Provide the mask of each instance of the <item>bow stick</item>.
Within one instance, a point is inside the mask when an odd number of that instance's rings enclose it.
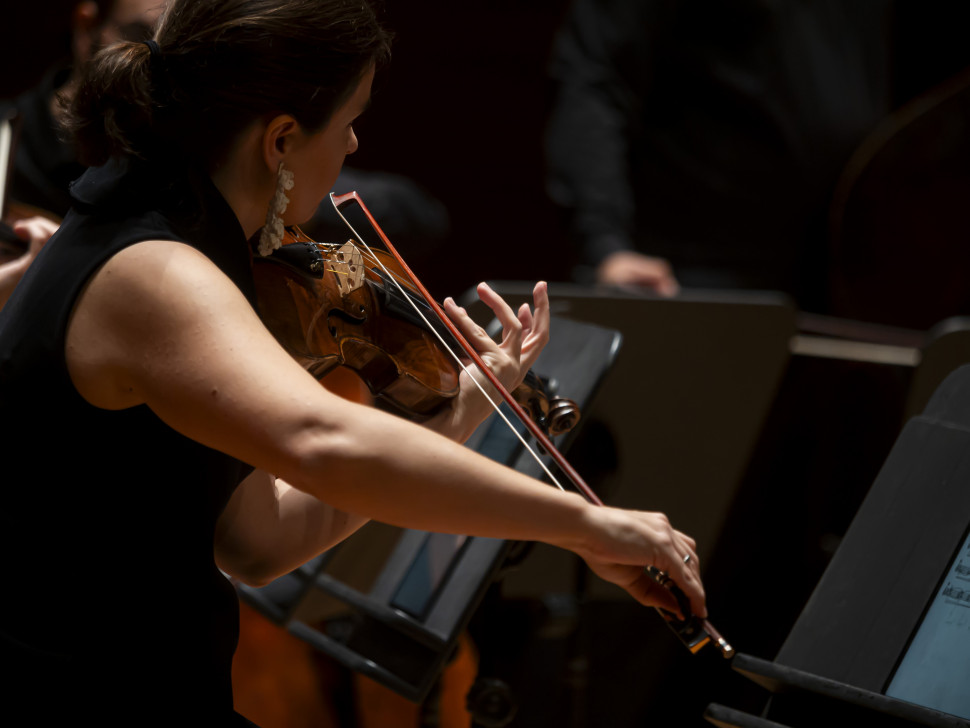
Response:
[[[340,209],[353,201],[357,204],[380,239],[410,279],[411,283],[468,356],[566,477],[590,503],[599,506],[605,505],[502,384],[472,347],[406,263],[356,192],[352,191],[341,195],[330,194],[331,202],[340,217],[389,278],[400,288],[400,283],[383,265],[360,234],[353,228]],[[706,619],[699,619],[691,613],[687,598],[665,572],[650,566],[644,570],[654,581],[670,591],[676,599],[683,616],[682,620],[668,610],[657,608],[671,628],[693,654],[712,641],[726,659],[732,657],[735,652],[731,646]],[[472,379],[497,412],[509,426],[557,487],[564,490],[539,457],[511,424],[479,382],[473,376]],[[466,366],[455,353],[451,352],[460,366],[467,371]],[[415,306],[416,313],[424,320],[424,314]],[[446,350],[451,350],[439,335],[440,340]]]

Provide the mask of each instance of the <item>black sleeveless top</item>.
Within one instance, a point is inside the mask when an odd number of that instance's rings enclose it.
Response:
[[[64,346],[68,318],[83,286],[102,263],[126,246],[149,239],[184,241],[207,255],[254,303],[255,295],[248,245],[234,213],[205,174],[180,172],[158,176],[139,166],[116,163],[87,172],[72,188],[75,206],[29,270],[0,315],[0,441],[3,447],[0,547],[4,593],[0,601],[0,660],[7,676],[0,712],[23,709],[41,726],[58,711],[91,716],[96,723],[142,725],[176,721],[221,723],[232,715],[231,660],[238,635],[238,605],[232,584],[217,570],[213,555],[214,524],[237,484],[252,470],[240,461],[196,443],[169,428],[145,406],[110,412],[91,406],[78,395],[67,373]]]

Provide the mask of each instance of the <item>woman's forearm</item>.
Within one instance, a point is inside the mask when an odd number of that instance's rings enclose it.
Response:
[[[583,539],[581,515],[586,505],[579,496],[561,492],[454,443],[450,440],[380,411],[350,405],[340,424],[341,433],[308,431],[299,436],[305,441],[294,448],[302,453],[293,464],[299,469],[282,476],[295,486],[342,510],[405,527],[502,538],[568,543]]]

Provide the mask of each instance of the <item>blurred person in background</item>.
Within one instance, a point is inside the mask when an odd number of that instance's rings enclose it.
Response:
[[[831,0],[792,3],[769,0],[575,0],[556,40],[551,67],[557,90],[546,138],[550,195],[567,214],[569,229],[585,264],[578,274],[585,280],[672,295],[683,285],[692,287],[773,289],[790,293],[806,311],[824,307],[827,207],[838,177],[854,148],[891,108],[890,65],[892,6],[890,0],[853,3]]]

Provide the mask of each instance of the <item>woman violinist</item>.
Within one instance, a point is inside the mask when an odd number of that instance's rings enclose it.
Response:
[[[223,571],[247,583],[262,584],[304,562],[373,518],[404,527],[549,543],[575,551],[602,577],[623,586],[642,603],[678,609],[668,593],[643,574],[645,564],[664,569],[683,587],[696,614],[706,614],[693,540],[672,528],[662,514],[599,509],[458,446],[487,413],[480,394],[465,381],[450,408],[423,427],[330,394],[290,358],[263,325],[254,310],[251,239],[274,209],[287,225],[307,219],[332,186],[345,156],[358,147],[352,124],[367,104],[375,68],[387,57],[388,38],[363,0],[174,0],[161,18],[152,42],[111,45],[94,60],[71,105],[71,127],[89,171],[73,186],[74,207],[0,313],[0,404],[6,471],[1,534],[6,592],[0,603],[0,648],[5,666],[16,666],[0,710],[27,710],[38,726],[66,716],[92,715],[99,724],[226,723],[243,720],[233,713],[229,666],[237,636],[238,604]],[[495,344],[451,301],[445,309],[507,387],[517,385],[548,337],[548,305],[543,284],[535,290],[535,312],[515,312],[485,286],[479,292],[504,326],[502,342]]]

